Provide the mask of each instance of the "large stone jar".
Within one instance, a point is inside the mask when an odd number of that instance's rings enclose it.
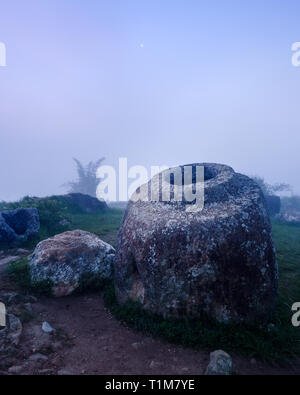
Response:
[[[271,226],[265,199],[259,186],[249,177],[236,173],[230,166],[206,163],[187,165],[193,168],[192,184],[198,181],[194,175],[196,166],[204,168],[204,208],[200,210],[191,210],[192,204],[185,201],[163,201],[161,192],[163,188],[161,181],[170,176],[166,170],[139,189],[144,199],[129,202],[119,233],[115,269],[115,287],[118,300],[123,303],[130,299],[139,301],[146,310],[168,317],[199,317],[203,313],[221,322],[254,322],[267,319],[274,309],[277,295],[277,266],[271,231]],[[144,198],[149,190],[157,192],[158,201]],[[184,166],[172,169],[176,173],[183,173]],[[170,177],[170,184],[174,185],[174,178]]]

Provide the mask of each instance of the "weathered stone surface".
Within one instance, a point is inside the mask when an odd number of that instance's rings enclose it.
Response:
[[[221,350],[213,351],[210,355],[210,361],[205,373],[207,375],[231,375],[232,373],[232,360],[230,356],[225,352]]]
[[[265,200],[261,190],[255,182],[246,176],[236,173],[229,166],[214,164],[196,164],[205,166],[205,202],[203,211],[193,212],[188,202],[163,202],[161,198],[157,201],[130,201],[123,219],[118,238],[118,245],[115,266],[115,280],[116,294],[119,302],[124,303],[130,298],[139,301],[146,310],[169,317],[200,316],[203,312],[221,322],[250,322],[267,318],[274,308],[277,294],[277,266],[271,232],[271,227]],[[148,188],[161,189],[157,176],[148,183]],[[139,191],[145,194],[147,189],[145,184]],[[166,177],[164,171],[160,178]]]
[[[68,200],[72,203],[76,205],[85,212],[88,213],[92,213],[107,210],[108,206],[107,206],[106,202],[100,200],[94,197],[87,195],[79,193],[71,193],[63,196],[65,197],[64,198]]]
[[[111,267],[114,260],[115,252],[114,248],[100,239],[99,237],[91,233],[80,230],[76,230],[60,234],[39,243],[29,260],[31,281],[38,282],[49,280],[54,284],[52,289],[54,296],[63,296],[71,294],[80,284],[81,275],[98,275],[104,278],[111,278]]]
[[[52,326],[47,322],[43,322],[42,326],[42,330],[46,333],[51,333],[55,331],[54,327],[53,329]]]
[[[39,217],[38,212],[36,208],[22,208],[24,209],[9,210],[0,212],[0,244],[17,244],[26,241],[31,238],[35,236],[38,232],[40,227]]]
[[[3,217],[0,212],[0,247],[2,243],[3,244],[11,244],[16,242],[18,237],[17,236],[13,229],[8,225]]]

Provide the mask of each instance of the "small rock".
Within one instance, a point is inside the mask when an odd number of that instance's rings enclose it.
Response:
[[[19,318],[13,315],[13,314],[9,314],[7,315],[8,319],[8,322],[7,327],[3,330],[1,332],[5,337],[5,333],[8,341],[12,344],[16,346],[19,344],[20,338],[22,334],[23,328],[22,324]],[[1,348],[1,341],[0,343],[0,350]],[[0,334],[0,338],[1,340],[1,336]]]
[[[42,330],[46,333],[51,333],[55,331],[55,329],[51,327],[51,325],[47,322],[43,322],[42,326]]]
[[[19,365],[17,366],[13,366],[8,369],[8,373],[14,374],[18,374],[22,372],[24,368],[24,366],[23,365]]]
[[[250,362],[252,365],[256,365],[256,360],[257,359],[253,358],[250,360]]]
[[[210,355],[210,361],[205,373],[205,375],[230,375],[232,372],[232,360],[230,356],[225,352],[221,350],[213,351]]]
[[[44,360],[44,361],[48,360],[48,357],[42,354],[38,353],[36,354],[34,354],[29,357],[29,360],[32,361],[37,361]]]
[[[18,259],[20,257],[18,256],[7,256],[9,257],[2,258],[0,261],[0,266],[5,266],[14,261]]]
[[[57,375],[62,376],[69,375],[73,375],[75,374],[71,372],[63,369],[64,370],[59,370],[57,373]]]
[[[15,292],[1,292],[0,300],[6,304],[19,303],[18,297],[20,296]]]
[[[52,369],[43,369],[41,370],[40,370],[37,372],[41,375],[50,375],[54,372],[53,371]]]

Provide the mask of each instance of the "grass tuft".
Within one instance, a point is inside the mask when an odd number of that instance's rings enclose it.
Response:
[[[53,282],[46,280],[38,282],[31,282],[30,275],[30,270],[27,258],[22,258],[18,260],[9,264],[5,271],[5,275],[9,278],[10,281],[17,285],[21,292],[25,294],[31,294],[50,296],[52,293]]]

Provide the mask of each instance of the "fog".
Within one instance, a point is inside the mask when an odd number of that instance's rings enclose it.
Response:
[[[196,162],[216,162],[230,165],[238,172],[263,176],[268,183],[285,182],[291,184],[295,193],[300,193],[299,171],[300,121],[299,112],[300,68],[292,65],[292,43],[300,41],[299,24],[300,2],[287,0],[253,1],[246,5],[241,1],[159,0],[144,1],[122,0],[12,0],[0,2],[0,42],[5,43],[7,66],[0,68],[0,200],[14,200],[26,195],[39,196],[66,193],[61,184],[76,178],[73,156],[85,163],[106,156],[105,164],[117,167],[119,157],[127,157],[129,166],[175,165]]]

